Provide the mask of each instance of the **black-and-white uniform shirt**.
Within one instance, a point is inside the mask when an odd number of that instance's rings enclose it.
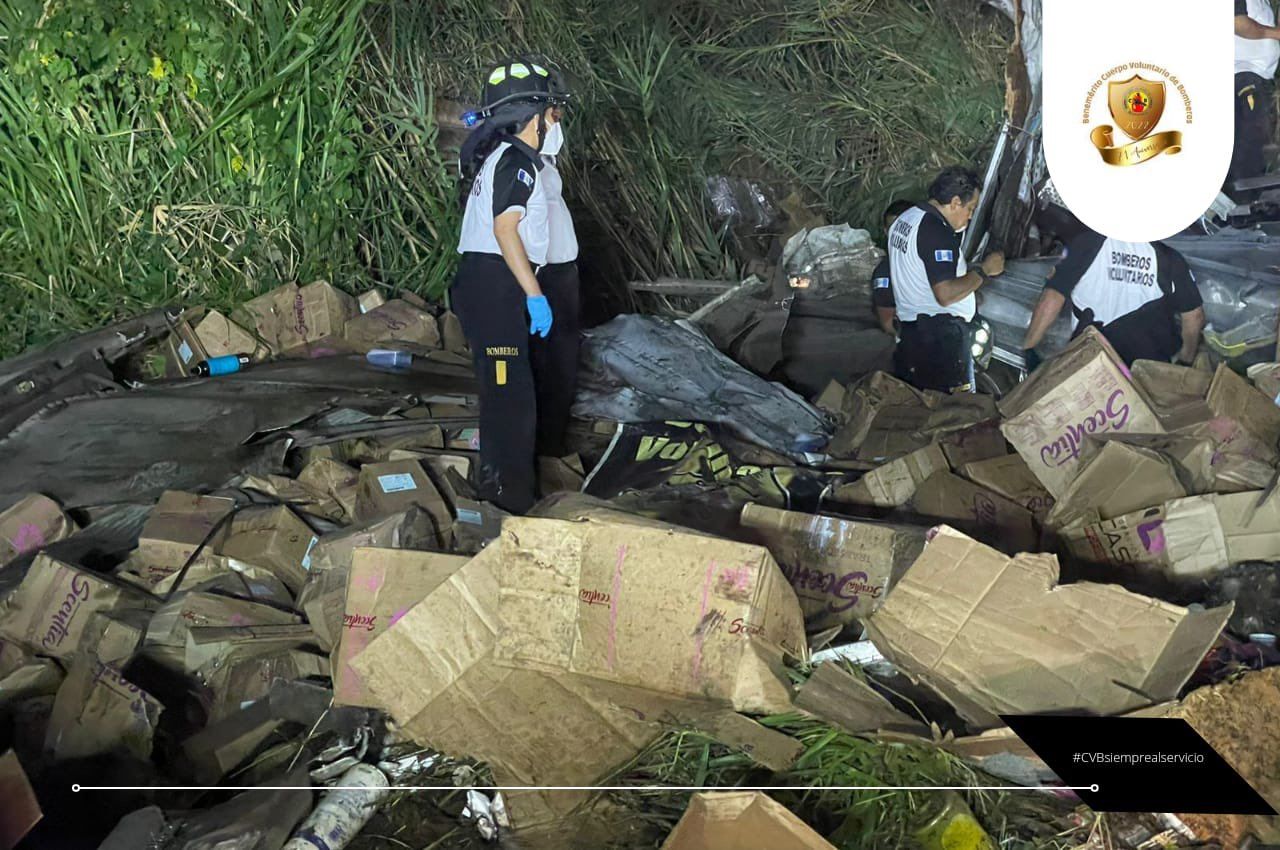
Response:
[[[546,264],[550,239],[548,198],[546,182],[542,176],[544,162],[535,151],[519,139],[509,139],[499,144],[487,158],[476,177],[465,207],[458,253],[502,254],[493,230],[495,218],[512,209],[520,213],[518,232],[529,260],[536,268]]]
[[[873,307],[878,308],[894,309],[896,304],[893,292],[890,259],[887,255],[880,261],[873,272],[872,279],[872,290],[871,295]]]
[[[917,205],[901,214],[891,228],[889,236],[889,262],[892,290],[899,319],[903,322],[912,322],[923,316],[950,314],[971,322],[976,312],[976,298],[972,293],[954,304],[945,307],[939,304],[932,289],[933,285],[966,276],[967,267],[960,248],[961,238],[937,209],[930,205]]]
[[[544,185],[547,200],[549,241],[546,262],[552,264],[573,262],[577,260],[579,248],[572,217],[563,196],[563,182],[554,156],[541,156],[543,168],[539,175],[539,181]]]
[[[1181,254],[1160,243],[1124,242],[1087,230],[1069,240],[1065,256],[1056,267],[1046,286],[1061,293],[1071,304],[1074,336],[1090,325],[1099,328],[1127,364],[1139,359],[1169,361],[1181,348],[1181,336],[1175,315],[1203,306],[1194,277]]]

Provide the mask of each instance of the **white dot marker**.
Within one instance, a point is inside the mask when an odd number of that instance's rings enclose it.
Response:
[[[1097,783],[1093,783],[1090,787],[1090,790],[1095,793],[1099,791],[1099,786]]]

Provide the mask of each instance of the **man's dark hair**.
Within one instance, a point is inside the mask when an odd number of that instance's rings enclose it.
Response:
[[[885,209],[881,219],[896,218],[914,206],[912,202],[900,199],[892,201]]]
[[[976,173],[969,169],[959,166],[951,166],[940,172],[929,188],[929,198],[945,206],[954,198],[958,197],[966,203],[981,187],[980,179]]]

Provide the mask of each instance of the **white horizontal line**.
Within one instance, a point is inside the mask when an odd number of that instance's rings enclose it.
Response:
[[[1098,792],[1099,786],[1095,784],[1090,786],[1056,786],[1034,787],[1010,786],[725,786],[676,786],[664,785],[634,786],[420,786],[404,785],[384,786],[387,791],[434,792],[476,791],[499,792],[549,791],[556,792],[607,791],[634,792],[761,791],[958,791],[1021,792],[1048,793],[1065,790]],[[204,785],[182,786],[95,786],[74,784],[70,787],[73,792],[132,791],[284,791],[335,790],[364,791],[376,786],[220,786]]]

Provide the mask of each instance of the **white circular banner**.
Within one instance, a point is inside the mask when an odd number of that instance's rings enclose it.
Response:
[[[1088,226],[1107,236],[1127,241],[1155,241],[1179,233],[1205,213],[1221,189],[1230,164],[1234,134],[1234,4],[1229,0],[1167,0],[1163,2],[1117,3],[1112,0],[1044,0],[1044,70],[1043,103],[1045,157],[1055,187],[1070,210]]]

